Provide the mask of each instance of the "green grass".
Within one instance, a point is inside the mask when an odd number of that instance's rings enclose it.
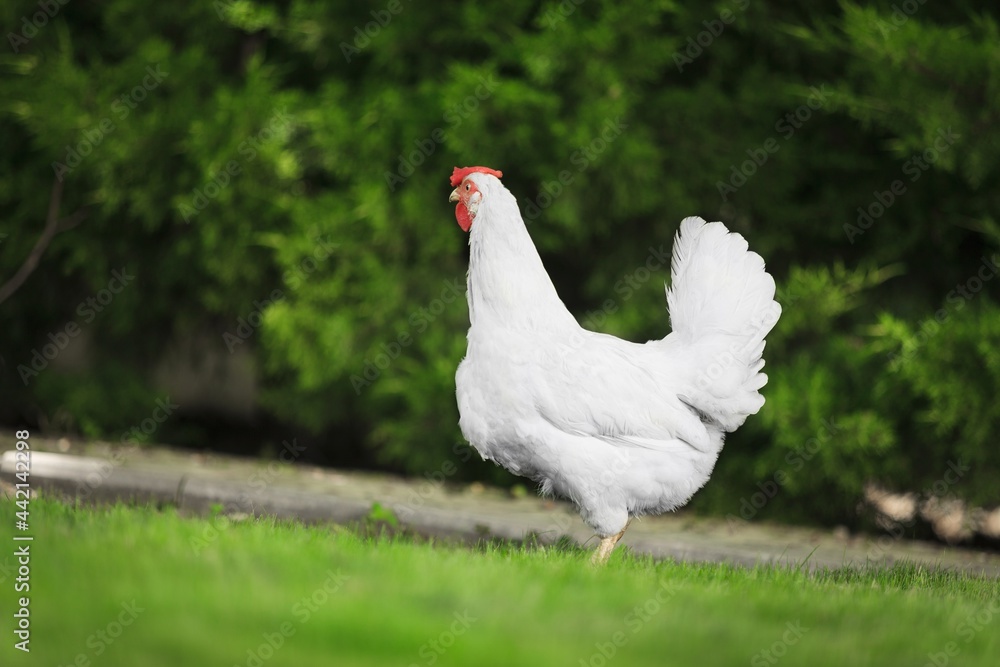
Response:
[[[619,552],[605,569],[591,568],[584,550],[498,546],[471,549],[396,538],[369,539],[345,530],[278,523],[266,520],[191,519],[145,507],[76,508],[43,498],[32,500],[31,610],[33,631],[30,657],[12,649],[13,574],[1,572],[0,665],[197,666],[330,665],[622,665],[924,665],[958,651],[947,664],[994,665],[1000,652],[1000,582],[906,566],[877,570],[842,570],[813,574],[785,569],[661,563]],[[0,502],[0,566],[12,564],[14,506],[9,500]],[[142,611],[118,634],[117,620],[132,601]],[[266,646],[259,662],[251,654]],[[117,635],[109,644],[99,634]]]

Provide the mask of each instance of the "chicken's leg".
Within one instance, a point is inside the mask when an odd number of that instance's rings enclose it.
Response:
[[[615,535],[601,538],[601,540],[591,559],[591,563],[595,565],[602,565],[606,563],[609,558],[612,551],[618,542],[623,536],[631,522],[631,517],[624,528],[620,532]]]

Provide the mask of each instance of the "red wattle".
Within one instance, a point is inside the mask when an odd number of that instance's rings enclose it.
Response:
[[[463,231],[467,232],[471,229],[472,223],[472,219],[466,207],[463,203],[459,202],[456,206],[455,213],[458,224]]]

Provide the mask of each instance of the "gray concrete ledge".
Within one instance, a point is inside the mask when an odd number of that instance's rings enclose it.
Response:
[[[439,479],[408,479],[362,472],[348,472],[215,455],[196,454],[152,446],[118,447],[102,443],[73,443],[32,438],[31,488],[95,502],[171,503],[184,512],[202,515],[221,507],[226,514],[267,515],[310,522],[354,523],[366,518],[375,503],[393,511],[402,526],[421,534],[469,541],[489,537],[550,543],[564,536],[580,544],[592,543],[593,535],[570,504],[531,496],[518,498],[480,484],[458,485]],[[850,535],[845,532],[699,518],[682,513],[634,520],[622,543],[637,552],[660,558],[745,564],[768,563],[815,568],[909,561],[929,566],[1000,577],[1000,554],[925,542]],[[14,480],[14,451],[5,451],[0,462],[0,478],[9,483]],[[0,437],[0,450],[12,447],[14,441]]]

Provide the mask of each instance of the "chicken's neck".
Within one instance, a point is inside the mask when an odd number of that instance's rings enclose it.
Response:
[[[552,333],[568,332],[578,325],[559,297],[524,224],[513,196],[504,191],[502,195],[480,208],[470,234],[470,260],[468,278],[468,295],[470,319],[473,326],[512,327]]]

